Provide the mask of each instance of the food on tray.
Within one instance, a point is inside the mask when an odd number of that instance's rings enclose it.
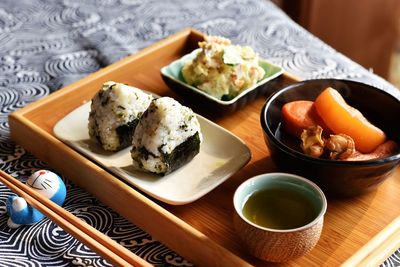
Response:
[[[318,126],[309,126],[303,130],[301,135],[300,137],[302,141],[301,146],[302,149],[305,154],[315,157],[319,157],[323,154],[325,145],[325,141],[322,137],[322,131],[323,131],[322,127]]]
[[[329,128],[335,133],[343,133],[352,137],[355,142],[356,148],[359,151],[363,153],[370,153],[386,140],[386,135],[382,130],[373,125],[356,109],[348,105],[338,91],[329,87],[322,92],[315,100],[315,106],[318,113]]]
[[[156,99],[139,89],[119,83],[109,81],[104,84],[97,94],[93,97],[89,117],[89,137],[100,144],[106,150],[115,151],[132,145],[131,155],[133,160],[133,166],[137,169],[160,174],[167,174],[193,159],[199,152],[202,137],[199,123],[196,116],[192,110],[183,106],[172,98],[164,97]]]
[[[301,139],[300,147],[304,153],[313,157],[317,157],[326,158],[334,160],[367,160],[386,157],[396,153],[398,146],[394,141],[386,141],[386,136],[383,131],[373,125],[356,109],[348,105],[338,91],[329,87],[322,92],[316,99],[315,102],[302,100],[286,103],[282,108],[282,120],[284,131],[293,136]]]
[[[133,166],[138,169],[160,174],[167,174],[180,167],[191,160],[199,152],[202,136],[199,123],[194,112],[190,109],[183,106],[174,99],[167,97],[162,97],[152,101],[148,109],[143,115],[136,128],[133,137],[131,154],[133,161]]]
[[[150,104],[153,98],[151,95],[145,93],[139,89],[119,83],[111,81],[105,83],[92,100],[88,126],[90,138],[101,145],[105,150],[116,151],[131,145],[133,132],[140,118]]]
[[[366,154],[363,154],[357,151],[348,158],[346,160],[352,161],[369,160],[373,159],[382,158],[392,155],[397,152],[399,148],[395,141],[389,140],[378,146],[375,150],[370,153]]]
[[[334,135],[330,135],[326,142],[326,147],[329,152],[329,158],[332,159],[341,159],[346,160],[352,156],[356,152],[355,147],[355,143],[353,139],[349,136],[345,134],[338,134]]]
[[[318,126],[311,126],[303,130],[301,137],[302,142],[300,146],[305,154],[309,155],[313,157],[326,157],[333,160],[338,159],[345,160],[350,157],[355,153],[355,145],[354,141],[351,137],[344,134],[332,134],[325,138],[322,136],[323,130],[321,126],[317,125]]]
[[[203,42],[199,42],[200,51],[194,59],[188,62],[183,66],[182,71],[183,78],[188,84],[192,85],[218,99],[229,100],[233,98],[248,88],[253,86],[264,77],[265,73],[264,69],[259,66],[259,58],[252,48],[247,46],[232,45],[230,40],[222,37],[214,36],[207,36]]]
[[[323,121],[319,116],[315,108],[313,101],[303,100],[293,101],[285,104],[282,108],[282,114],[283,124],[286,131],[294,136],[298,137],[302,134],[303,130],[311,126],[321,125],[323,129],[328,130],[328,128]]]

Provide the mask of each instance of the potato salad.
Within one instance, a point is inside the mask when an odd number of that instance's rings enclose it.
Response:
[[[199,42],[200,51],[193,60],[189,61],[183,66],[182,71],[183,77],[187,83],[213,96],[218,99],[225,100],[230,100],[248,88],[254,85],[264,77],[265,73],[264,69],[259,66],[259,56],[255,53],[251,47],[247,46],[232,45],[230,40],[219,36],[207,36],[203,42]]]

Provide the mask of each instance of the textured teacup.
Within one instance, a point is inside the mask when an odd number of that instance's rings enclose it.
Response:
[[[238,187],[234,195],[234,206],[235,210],[234,219],[234,227],[243,244],[251,254],[260,259],[273,262],[285,262],[303,255],[308,252],[315,246],[319,239],[323,225],[323,220],[327,206],[327,202],[323,192],[319,187],[310,181],[299,176],[285,173],[269,173],[253,177],[247,180]],[[257,192],[275,192],[280,198],[287,193],[297,195],[305,200],[306,208],[312,211],[312,215],[308,217],[304,224],[297,225],[291,228],[290,226],[294,221],[298,220],[299,215],[295,218],[291,218],[291,213],[297,213],[296,203],[287,210],[292,209],[292,212],[287,212],[279,224],[284,227],[265,227],[266,224],[258,222],[256,218],[259,214],[253,217],[249,216],[248,211],[249,199],[254,197]],[[278,203],[266,203],[262,202],[262,205],[277,205],[282,209],[282,205]],[[269,197],[261,199],[266,202],[273,200]],[[285,210],[274,210],[279,214],[285,213]]]

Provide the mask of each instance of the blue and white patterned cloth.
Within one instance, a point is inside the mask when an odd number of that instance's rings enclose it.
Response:
[[[388,83],[335,51],[290,20],[285,14],[269,1],[251,0],[209,0],[205,1],[193,0],[180,1],[168,0],[58,0],[1,0],[0,5],[0,168],[23,182],[34,170],[51,168],[11,141],[7,116],[12,112],[97,70],[187,27],[193,27],[203,32],[228,37],[235,43],[250,45],[264,57],[283,67],[288,71],[306,79],[330,77],[354,79],[378,86],[400,98],[400,92]],[[12,192],[0,183],[0,266],[111,266],[106,261],[47,219],[29,227],[22,227],[15,230],[7,228],[6,199]],[[68,193],[64,208],[93,226],[156,266],[191,266],[192,264],[181,257],[101,203],[82,189],[66,181]],[[399,251],[384,264],[388,266],[399,265]]]

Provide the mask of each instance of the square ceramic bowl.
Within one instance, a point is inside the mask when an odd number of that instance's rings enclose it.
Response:
[[[242,107],[260,95],[265,93],[267,89],[267,83],[279,76],[283,73],[283,69],[263,59],[260,59],[259,64],[265,71],[265,76],[258,83],[242,92],[232,99],[227,101],[218,99],[197,88],[186,83],[182,75],[181,70],[185,63],[195,58],[201,49],[199,48],[166,66],[161,69],[161,75],[165,83],[173,90],[184,97],[196,101],[196,102],[201,101],[199,104],[208,108],[214,112],[225,113],[232,112]]]

